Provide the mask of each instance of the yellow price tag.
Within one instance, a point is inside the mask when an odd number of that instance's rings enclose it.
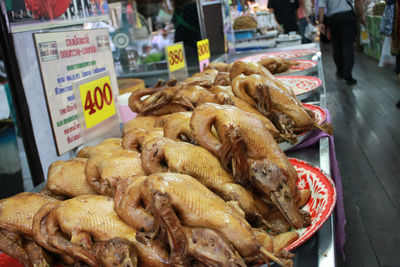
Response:
[[[180,43],[166,47],[166,49],[168,57],[168,61],[170,72],[173,72],[177,70],[181,69],[185,67],[185,61],[183,45]]]
[[[79,86],[80,94],[83,108],[86,127],[88,129],[103,121],[112,116],[116,113],[113,95],[109,75],[101,78],[84,84]]]
[[[206,59],[210,58],[209,40],[208,39],[204,39],[197,42],[198,55],[199,61],[202,61]]]

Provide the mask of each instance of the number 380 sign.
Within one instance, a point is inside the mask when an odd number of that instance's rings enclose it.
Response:
[[[80,96],[81,98],[86,127],[88,129],[99,123],[112,116],[116,113],[113,95],[110,83],[110,76],[104,76],[104,77],[79,85]]]
[[[184,49],[182,43],[179,43],[166,47],[166,51],[169,68],[170,71],[173,72],[180,69],[184,68],[186,66],[185,62]]]

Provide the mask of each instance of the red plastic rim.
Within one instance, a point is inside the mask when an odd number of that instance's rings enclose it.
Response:
[[[307,189],[311,189],[311,195],[307,203],[302,209],[306,210],[310,212],[312,222],[309,227],[297,230],[301,237],[288,246],[285,250],[293,250],[305,242],[319,230],[332,213],[336,203],[336,198],[337,198],[335,185],[331,177],[319,168],[307,162],[298,159],[290,158],[289,160],[298,172],[298,178],[297,185],[300,190]]]
[[[312,111],[315,115],[315,121],[320,125],[325,122],[326,118],[326,113],[321,107],[314,105],[310,104],[302,103],[304,107]]]
[[[316,49],[298,49],[296,50],[292,50],[276,52],[272,52],[254,55],[246,57],[236,60],[236,61],[257,62],[263,59],[267,58],[276,57],[288,59],[291,58],[296,58],[305,56],[317,53],[319,51]]]

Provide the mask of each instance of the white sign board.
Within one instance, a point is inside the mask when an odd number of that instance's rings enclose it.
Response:
[[[95,29],[91,30],[81,30],[34,34],[37,52],[39,60],[46,98],[58,155],[60,155],[82,144],[81,126],[77,109],[80,104],[75,100],[73,83],[85,78],[105,72],[109,73],[111,86],[114,98],[118,96],[118,89],[112,55],[110,48],[109,34],[107,29]]]

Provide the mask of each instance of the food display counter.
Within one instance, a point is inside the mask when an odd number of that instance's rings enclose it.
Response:
[[[30,197],[36,194],[24,193],[26,200],[12,207],[24,209],[28,227],[26,232],[35,231],[35,242],[47,249],[61,255],[66,255],[65,260],[69,262],[81,260],[94,265],[102,260],[95,258],[104,256],[108,259],[115,259],[115,254],[119,249],[114,247],[114,241],[121,238],[132,238],[132,244],[121,243],[121,245],[135,246],[140,247],[136,242],[140,241],[136,233],[153,230],[151,225],[146,225],[147,229],[142,226],[141,222],[135,225],[124,222],[127,218],[132,221],[143,219],[132,214],[126,214],[127,210],[123,206],[123,202],[133,200],[124,192],[131,192],[125,189],[129,186],[140,186],[136,192],[155,192],[152,197],[151,216],[161,219],[161,210],[173,212],[171,203],[168,198],[173,195],[177,196],[176,189],[186,193],[178,197],[183,208],[187,213],[186,215],[162,218],[177,225],[182,226],[177,236],[182,233],[187,234],[187,239],[177,239],[176,244],[188,242],[200,243],[192,246],[202,250],[203,241],[197,242],[195,231],[212,234],[217,237],[223,235],[221,239],[208,238],[207,236],[199,237],[207,241],[204,247],[209,248],[214,247],[215,242],[221,242],[216,245],[227,243],[227,251],[237,254],[240,262],[263,262],[268,258],[282,264],[280,257],[286,262],[292,262],[288,259],[293,255],[284,252],[279,254],[285,248],[294,248],[294,266],[335,266],[335,257],[334,214],[331,215],[336,199],[336,194],[333,183],[326,173],[331,173],[330,142],[327,137],[321,139],[306,148],[295,150],[295,146],[286,154],[293,159],[289,161],[282,151],[278,149],[278,143],[287,140],[293,142],[298,137],[310,134],[310,129],[320,129],[325,127],[317,121],[315,113],[302,107],[300,102],[293,103],[303,116],[308,117],[308,124],[303,127],[299,125],[295,128],[295,116],[286,126],[285,122],[279,121],[281,128],[289,127],[289,131],[276,129],[276,135],[271,135],[266,126],[270,121],[258,111],[261,115],[248,116],[242,109],[231,107],[233,100],[225,92],[211,93],[212,89],[204,90],[216,84],[216,76],[221,71],[222,83],[233,74],[226,73],[226,69],[220,71],[210,70],[216,74],[212,79],[191,77],[193,84],[188,82],[184,85],[197,85],[199,86],[189,86],[182,90],[182,84],[169,83],[156,85],[159,79],[168,80],[169,76],[167,69],[166,62],[148,63],[141,65],[134,74],[126,69],[119,69],[114,66],[113,58],[108,29],[94,29],[88,30],[80,28],[51,32],[33,32],[29,31],[16,34],[11,39],[8,35],[8,45],[18,52],[7,58],[8,66],[12,62],[19,62],[11,69],[16,77],[10,76],[10,81],[18,81],[12,86],[25,94],[18,97],[28,103],[27,109],[30,113],[32,121],[29,125],[33,126],[30,133],[26,133],[25,142],[31,138],[37,138],[36,143],[46,145],[44,149],[38,149],[36,144],[32,155],[36,154],[45,155],[45,157],[36,157],[30,164],[36,163],[43,165],[40,171],[49,173],[46,181],[37,180],[35,188],[27,191],[38,192],[42,190],[51,196],[72,198],[67,204],[63,205],[48,196],[40,195],[37,199],[40,203],[35,204],[36,211],[24,204],[31,204]],[[272,52],[288,52],[292,50],[310,49],[314,51],[313,56],[305,60],[319,63],[308,68],[307,75],[315,77],[321,81],[316,88],[303,96],[302,101],[322,108],[326,108],[326,95],[319,44],[309,44],[305,45],[230,54],[219,55],[215,54],[211,57],[211,62],[231,62],[245,57]],[[150,117],[140,117],[139,120],[154,130],[154,134],[145,130],[137,129],[143,127],[136,126],[127,131],[120,122],[120,117],[117,108],[119,103],[117,96],[117,78],[123,79],[132,78],[138,78],[143,79],[146,87],[155,86],[154,90],[144,90],[142,80],[136,82],[143,91],[133,97],[133,101],[129,101],[131,110],[143,115],[153,115],[154,122]],[[180,142],[182,147],[176,142],[163,137],[170,137],[159,129],[168,123],[160,116],[180,111],[189,111],[198,112],[197,121],[189,117],[189,135],[178,136],[181,140],[189,143]],[[207,130],[205,121],[211,118],[210,114],[217,114],[221,110],[221,123],[231,126],[232,121],[223,121],[224,118],[239,118],[232,132],[232,127],[215,127],[218,137],[228,136],[227,141],[222,151],[212,152],[203,145],[212,139],[211,126]],[[59,239],[51,238],[51,235],[56,234],[67,242],[75,237],[68,235],[76,226],[83,232],[96,232],[91,239],[90,234],[83,236],[81,242],[92,242],[100,247],[93,246],[93,251],[88,248],[87,253],[91,255],[90,259],[77,255],[86,244],[76,244],[76,248],[72,249],[59,243]],[[187,146],[203,149],[203,153],[193,149],[191,156],[197,158],[190,158],[185,166],[178,160],[178,168],[170,166],[166,159],[158,158],[158,152],[163,150],[166,143],[172,149],[176,148],[181,150],[172,152],[171,154],[189,158],[184,152],[190,150]],[[312,172],[301,173],[300,167],[294,165],[294,157],[300,163],[316,170],[325,180],[320,188],[326,188],[328,193],[320,198],[319,192],[315,193],[319,187],[313,185],[320,182],[319,178],[312,178],[304,182],[305,178],[300,178],[308,175],[313,176]],[[246,140],[246,136],[255,134],[262,145],[256,148],[252,151],[264,150],[261,159],[256,158],[257,163],[243,150]],[[270,232],[295,234],[295,239],[286,237],[274,244],[272,238],[263,230],[251,228],[243,214],[248,215],[254,226],[267,225]],[[260,85],[264,89],[267,82],[272,82],[278,86],[270,86],[267,90],[284,91],[286,95],[282,96],[283,102],[292,99],[292,92],[277,81],[265,71],[264,83]],[[125,131],[124,136],[125,140],[129,139],[130,133],[141,132],[143,139],[137,152],[126,144],[122,145],[120,129]],[[62,184],[56,187],[66,190],[82,186],[78,191],[70,194],[63,192],[53,192],[49,176],[55,177]],[[170,251],[159,248],[162,252],[160,258],[154,260],[159,263],[167,263],[170,257],[174,260],[174,247],[169,243]],[[138,110],[133,110],[137,107],[130,102],[147,100],[156,99],[157,103],[150,103],[151,109],[160,113],[149,113],[140,107],[149,108],[144,105],[138,105]],[[192,62],[189,58],[186,63],[190,76],[199,71],[197,59]],[[308,188],[303,187],[300,189],[311,189],[301,195],[289,188],[295,188],[301,181],[307,184]],[[200,260],[190,253],[197,250],[192,247],[193,251],[186,250],[182,251],[187,261]],[[50,233],[46,224],[50,225],[51,220],[61,227],[57,233]],[[265,195],[257,195],[247,191],[241,186],[249,186],[249,184]],[[68,225],[73,228],[70,232],[60,224],[72,218],[75,223]],[[188,117],[186,113],[186,118],[171,120],[178,125],[169,127],[174,129],[184,125],[182,121]],[[157,252],[144,254],[139,253],[139,257],[158,258]],[[151,169],[157,166],[145,166],[142,162],[155,164],[158,159],[161,169]],[[11,245],[1,250],[17,258],[19,255],[13,255]],[[146,98],[148,91],[161,92],[154,98]],[[113,224],[104,230],[105,221],[109,221],[106,216],[112,217]],[[216,214],[223,217],[209,216],[210,207],[217,210]],[[203,133],[210,129],[208,139],[203,144],[199,140],[207,136]],[[329,200],[329,204],[314,204],[324,198]],[[221,188],[226,185],[240,182],[232,188],[228,186],[224,192]],[[238,170],[242,166],[244,171],[248,171],[245,178]],[[66,168],[62,171],[57,171],[59,164],[65,164]],[[104,196],[116,196],[114,204]],[[213,179],[221,174],[220,181],[213,185]],[[142,175],[138,183],[128,180]],[[200,96],[196,100],[187,100],[196,93]],[[66,125],[74,120],[79,120],[79,125]],[[98,144],[101,140],[107,143],[102,143],[91,150],[90,145]],[[188,231],[182,228],[188,226],[199,229]],[[278,112],[286,112],[277,109],[275,115],[286,115],[285,119],[289,116]],[[195,87],[202,87],[201,82],[207,83],[197,93]],[[107,177],[103,177],[103,167],[109,172]],[[96,215],[106,219],[101,221],[93,219]],[[209,37],[211,54],[214,41]],[[276,167],[277,174],[266,174]],[[299,75],[299,70],[284,75]],[[193,222],[183,221],[188,217],[195,218]],[[155,266],[152,264],[146,264],[146,260],[141,262],[143,266]],[[205,162],[206,164],[199,168],[200,164],[196,166],[198,158],[200,163]],[[266,100],[267,94],[264,90],[262,102]],[[329,207],[325,210],[317,210],[320,206]],[[253,178],[261,173],[259,182]],[[89,214],[95,216],[87,218],[81,214]],[[213,99],[204,97],[207,94],[212,94]],[[130,86],[123,87],[127,90],[135,90]],[[55,138],[54,142],[49,141],[51,134]],[[132,59],[133,52],[124,59]],[[275,157],[270,157],[268,150],[273,152]],[[129,236],[121,236],[125,229]],[[199,105],[209,100],[212,104]],[[220,5],[218,1],[216,10],[220,12]],[[84,131],[75,134],[74,131],[80,131],[82,125]],[[311,167],[301,160],[308,162],[316,167]],[[21,234],[21,238],[25,238],[18,229],[12,229]],[[111,248],[110,254],[102,248]],[[192,136],[190,131],[195,132],[197,139]],[[219,256],[217,249],[211,254]],[[156,187],[164,182],[163,189]],[[240,132],[242,126],[248,133]],[[247,157],[245,165],[242,161],[243,157]],[[120,193],[122,202],[116,199]],[[264,199],[267,195],[272,199],[269,201]],[[229,259],[231,254],[222,253]],[[161,174],[167,171],[178,173]],[[203,147],[191,145],[201,143]],[[221,172],[226,172],[226,176],[222,177]],[[65,184],[66,181],[74,185],[70,186]],[[209,7],[215,4],[211,3],[204,6]],[[168,95],[163,100],[161,94]],[[207,165],[214,160],[215,165]],[[161,95],[162,102],[156,98]],[[278,221],[283,222],[281,229]],[[122,85],[124,81],[120,80],[118,84]],[[266,109],[264,115],[270,115]],[[211,171],[215,171],[219,173],[214,175]],[[42,88],[43,92],[34,89]],[[230,104],[223,107],[219,104]],[[93,134],[102,133],[98,137]],[[112,160],[116,165],[109,164]],[[108,152],[102,154],[102,149]],[[167,221],[161,224],[167,226]],[[248,180],[240,181],[243,177]],[[57,62],[59,68],[54,67]],[[61,135],[60,142],[56,142]],[[241,160],[240,164],[234,160]],[[208,166],[209,173],[205,172]],[[82,221],[75,218],[84,218]],[[195,110],[197,104],[200,108]],[[150,142],[156,140],[157,144]],[[221,198],[215,197],[217,193]],[[81,51],[86,56],[80,55]],[[252,206],[252,201],[257,204]],[[23,61],[27,64],[19,64]],[[163,90],[175,87],[171,90]],[[61,117],[67,114],[67,118]],[[62,207],[67,208],[63,212]],[[107,257],[103,253],[111,255]],[[159,111],[166,106],[165,110]],[[299,211],[300,205],[303,210]],[[157,243],[153,246],[158,248]],[[120,172],[125,174],[114,174]],[[149,138],[146,142],[144,138]],[[128,164],[125,160],[130,160]],[[175,184],[170,181],[175,180]],[[191,201],[186,201],[189,197]],[[192,214],[202,214],[196,216]],[[37,226],[31,228],[33,224]],[[221,221],[225,222],[222,226]]]
[[[310,239],[293,251],[295,255],[294,266],[302,267],[305,266],[314,266],[327,267],[336,266],[335,261],[335,234],[334,212],[323,225]],[[306,161],[322,169],[325,173],[330,174],[331,172],[330,167],[331,163],[329,141],[326,137],[321,139],[313,145],[302,149],[286,152],[288,156]],[[318,67],[312,72],[307,75],[320,78],[323,82],[321,86],[306,98],[303,102],[320,106],[322,108],[326,108],[326,92],[321,57],[321,53],[317,52],[311,59],[318,62]],[[298,46],[273,49],[268,49],[255,52],[250,52],[238,53],[226,56],[225,55],[215,58],[214,61],[224,61],[233,62],[239,59],[256,54],[260,54],[270,52],[277,52],[301,49],[315,49],[319,50],[319,44],[308,44]],[[152,76],[149,72],[148,77],[144,77],[148,86],[150,81],[156,80],[161,77],[165,79],[168,77],[163,77],[164,73],[152,72]],[[34,189],[35,193],[39,191],[44,187],[44,183]]]

